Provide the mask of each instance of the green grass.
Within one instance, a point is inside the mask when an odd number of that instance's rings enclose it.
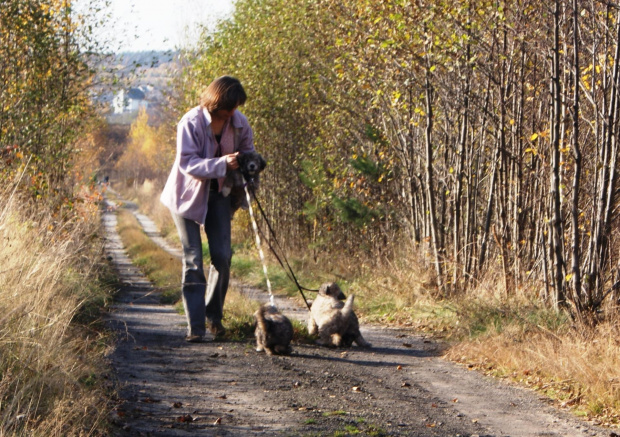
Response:
[[[530,304],[520,304],[515,302],[502,304],[485,301],[481,299],[473,299],[461,304],[457,311],[459,316],[458,320],[460,324],[456,338],[471,340],[487,336],[493,336],[506,334],[510,336],[517,332],[526,333],[532,330],[544,330],[558,334],[569,326],[569,319],[566,313],[554,311],[543,307]]]
[[[298,320],[292,320],[293,330],[293,342],[297,343],[308,344],[314,344],[316,337],[309,334],[307,330],[307,325]]]
[[[358,434],[362,432],[357,426],[353,425],[346,425],[345,427],[346,435],[353,435]]]
[[[254,319],[252,314],[232,314],[227,311],[225,313],[226,339],[232,341],[243,341],[247,339],[253,338],[254,332]]]
[[[236,277],[243,278],[247,277],[251,274],[258,268],[257,263],[253,260],[247,257],[242,257],[233,255],[231,262],[231,271]]]
[[[336,411],[325,412],[324,411],[323,416],[327,417],[332,416],[343,416],[348,414],[346,411],[342,410],[334,410]]]

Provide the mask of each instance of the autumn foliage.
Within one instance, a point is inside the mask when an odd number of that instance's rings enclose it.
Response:
[[[174,152],[170,148],[162,147],[162,145],[172,143],[169,130],[166,124],[155,126],[149,125],[149,117],[145,109],[141,109],[136,119],[132,124],[128,136],[126,147],[115,166],[120,178],[124,180],[133,181],[138,184],[142,184],[145,180],[162,179],[162,175],[166,175],[170,167],[170,163],[174,158]]]
[[[88,94],[92,74],[80,44],[88,46],[81,20],[72,11],[72,3],[67,0],[9,0],[2,2],[0,12],[0,181],[4,184],[15,180],[22,172],[26,175],[19,186],[38,202],[64,196],[72,191],[72,168],[79,150],[77,143],[87,135],[87,123],[92,119],[91,104]]]

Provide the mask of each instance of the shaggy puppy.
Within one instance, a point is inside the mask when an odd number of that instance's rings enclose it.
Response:
[[[278,311],[275,307],[269,304],[264,304],[254,314],[256,325],[255,334],[257,346],[256,351],[258,352],[265,351],[268,355],[277,354],[289,354],[291,351],[290,343],[293,336],[293,327],[289,319]]]
[[[336,283],[330,282],[321,285],[317,296],[311,306],[311,313],[308,322],[308,332],[312,335],[318,334],[317,344],[338,347],[342,346],[349,347],[354,342],[361,347],[371,347],[370,343],[366,342],[360,332],[358,319],[353,310],[354,295],[350,295],[345,302],[341,302],[345,297],[340,288]]]
[[[243,206],[245,198],[244,180],[256,190],[259,184],[259,174],[266,166],[266,162],[262,156],[256,151],[241,153],[236,157],[239,164],[239,168],[228,172],[222,187],[221,192],[224,197],[231,195],[232,212],[234,213],[238,208]]]

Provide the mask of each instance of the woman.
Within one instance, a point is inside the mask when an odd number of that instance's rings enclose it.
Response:
[[[246,102],[246,94],[239,80],[229,76],[222,76],[211,83],[201,95],[200,105],[187,112],[177,125],[177,150],[175,162],[161,196],[161,202],[169,208],[178,231],[183,248],[183,264],[182,297],[188,323],[187,342],[201,342],[204,338],[206,325],[215,337],[221,337],[225,332],[222,322],[224,300],[228,287],[231,257],[231,198],[220,195],[220,190],[227,171],[238,169],[237,154],[254,150],[252,130],[245,116],[236,109]],[[203,266],[200,225],[204,225],[211,261],[208,289]]]

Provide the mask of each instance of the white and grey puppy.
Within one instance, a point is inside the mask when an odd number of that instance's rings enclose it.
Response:
[[[339,286],[332,281],[322,284],[316,297],[311,306],[310,315],[308,322],[308,331],[310,335],[314,335],[318,334],[317,344],[328,346],[341,347],[339,346],[350,347],[354,341],[360,347],[371,347],[371,344],[364,339],[359,329],[359,322],[353,310],[354,295],[350,295],[344,302],[342,301],[345,297]]]
[[[241,153],[237,157],[239,168],[228,172],[225,179],[220,193],[225,197],[231,195],[232,209],[233,213],[243,205],[243,200],[245,199],[244,180],[248,183],[252,184],[254,190],[258,188],[259,184],[259,174],[263,171],[267,164],[264,158],[256,151]]]
[[[257,345],[256,350],[258,352],[265,351],[268,355],[277,354],[289,355],[291,351],[290,343],[293,337],[293,328],[292,324],[288,318],[282,314],[273,306],[268,303],[263,305],[256,311],[254,315],[256,322],[255,336]]]

